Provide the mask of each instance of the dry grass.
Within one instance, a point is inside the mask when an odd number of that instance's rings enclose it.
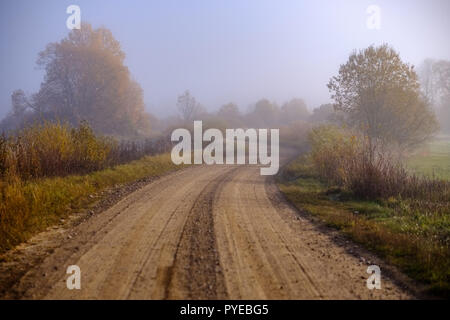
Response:
[[[24,181],[18,178],[11,179],[7,182],[0,180],[0,253],[26,240],[35,233],[43,230],[71,212],[84,206],[91,200],[89,196],[114,185],[128,183],[142,178],[160,175],[180,167],[173,165],[169,154],[154,156],[149,156],[131,163],[117,166],[83,175],[73,175],[62,177],[54,177]]]
[[[131,182],[146,177],[159,175],[176,168],[169,155],[145,156],[166,151],[170,146],[164,139],[135,142],[119,142],[111,138],[96,135],[88,125],[83,123],[77,128],[73,128],[66,124],[46,122],[25,128],[8,137],[0,136],[0,253],[27,239],[33,234],[58,221],[62,217],[90,200],[88,196],[113,185]]]
[[[428,202],[450,202],[450,182],[442,179],[411,174],[398,159],[386,152],[370,152],[366,141],[348,131],[331,126],[320,126],[312,130],[309,136],[311,147],[311,158],[317,172],[323,179],[331,184],[340,186],[350,191],[357,197],[371,199],[395,197],[420,199]]]
[[[167,139],[136,141],[123,141],[119,142],[113,138],[96,135],[86,123],[81,123],[77,129],[65,123],[57,123],[45,122],[41,124],[37,124],[23,129],[9,136],[0,136],[0,179],[7,180],[12,177],[18,177],[23,180],[45,177],[87,173],[139,159],[146,155],[152,155],[167,152],[171,146]]]
[[[320,177],[310,157],[305,156],[291,163],[282,172],[280,188],[296,206],[318,217],[326,223],[341,230],[355,241],[374,251],[391,263],[399,267],[410,276],[428,285],[430,292],[448,297],[450,292],[450,201],[428,201],[424,199],[393,197],[386,199],[364,200],[355,196],[352,192],[341,187],[332,185]]]
[[[71,128],[68,124],[52,123],[45,123],[25,128],[7,138],[3,137],[0,143],[0,177],[6,179],[17,177],[23,180],[48,176],[59,176],[76,173],[88,172],[105,168],[108,164],[108,157],[114,145],[113,140],[95,135],[89,126],[82,124],[77,128]]]

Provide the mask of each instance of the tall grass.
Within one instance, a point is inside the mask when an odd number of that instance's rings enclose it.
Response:
[[[73,128],[68,124],[46,122],[25,128],[7,137],[3,134],[0,138],[0,178],[17,177],[23,180],[27,180],[35,178],[87,173],[141,158],[146,155],[158,154],[168,151],[170,145],[166,139],[135,141],[118,141],[112,138],[96,135],[87,123],[81,123],[78,128]]]
[[[89,202],[95,201],[88,196],[99,192],[108,187],[130,182],[151,176],[157,176],[180,167],[173,164],[168,154],[153,156],[148,156],[130,163],[116,166],[84,175],[72,175],[64,177],[51,177],[24,181],[15,176],[7,181],[0,181],[0,252],[7,250],[27,239],[35,233],[58,221],[72,211],[80,208]]]
[[[68,124],[47,122],[25,128],[10,136],[0,135],[0,252],[9,249],[50,225],[84,202],[89,200],[89,195],[116,184],[131,182],[149,176],[161,174],[176,167],[170,160],[170,155],[146,156],[165,152],[171,147],[170,142],[164,138],[140,141],[118,141],[112,138],[96,135],[85,122],[75,129]]]
[[[353,192],[356,196],[367,199],[397,197],[419,199],[436,202],[450,201],[450,182],[440,179],[412,174],[406,170],[401,162],[387,153],[378,152],[374,155],[369,151],[365,142],[351,132],[331,126],[322,126],[312,130],[309,136],[311,147],[311,156],[316,169],[321,177],[325,180],[348,189]]]

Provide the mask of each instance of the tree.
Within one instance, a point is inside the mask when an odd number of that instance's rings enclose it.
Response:
[[[226,122],[229,126],[234,127],[243,125],[242,124],[242,115],[237,105],[233,103],[229,103],[222,106],[221,107],[217,113],[217,115],[221,120]]]
[[[222,106],[221,107],[218,112],[218,116],[228,120],[234,120],[240,117],[241,117],[240,111],[239,110],[236,104],[232,103],[229,103]]]
[[[440,120],[441,130],[447,133],[450,133],[450,95],[443,98],[441,107],[439,108],[437,112]]]
[[[275,104],[266,99],[262,99],[255,103],[253,110],[247,115],[249,119],[251,124],[255,126],[260,126],[268,128],[279,123],[279,119],[280,111],[279,107]]]
[[[437,93],[437,79],[435,69],[435,60],[431,59],[426,59],[419,68],[418,73],[422,88],[422,92],[425,98],[427,99],[431,106],[436,106],[436,100],[438,100]]]
[[[12,107],[12,115],[16,117],[23,117],[28,107],[30,107],[24,92],[22,91],[24,90],[16,90],[12,93],[11,97]]]
[[[439,115],[441,129],[445,131],[450,131],[450,61],[440,60],[426,59],[422,64],[420,68],[420,79],[422,87],[422,91],[425,97],[435,109]]]
[[[187,89],[183,94],[179,95],[177,101],[177,106],[183,120],[187,122],[191,122],[198,119],[205,111],[204,107],[199,104],[196,100],[190,93]]]
[[[75,29],[70,32],[67,37],[58,42],[48,44],[45,50],[39,53],[37,62],[38,66],[45,70],[45,76],[38,92],[33,95],[28,100],[21,91],[16,91],[12,96],[14,112],[21,110],[32,110],[37,118],[56,119],[67,121],[73,125],[77,125],[85,119],[96,131],[106,134],[127,135],[146,134],[150,128],[145,115],[142,90],[138,83],[132,80],[128,69],[124,64],[125,55],[121,49],[119,43],[108,29],[104,28],[93,29],[89,24],[83,24],[79,30]]]
[[[341,111],[345,114],[347,124],[361,131],[367,139],[370,153],[372,157],[377,147],[393,146],[394,145],[403,149],[410,149],[430,138],[437,128],[437,124],[434,113],[429,107],[426,100],[421,97],[420,88],[417,75],[413,66],[402,62],[398,53],[387,45],[377,47],[371,46],[361,51],[352,53],[346,64],[340,66],[338,76],[332,77],[328,85],[330,91],[335,102],[334,107],[336,111]]]
[[[328,122],[332,122],[336,119],[336,114],[334,110],[333,104],[323,104],[313,110],[313,112],[310,117],[310,121],[315,123]]]
[[[310,114],[308,110],[305,102],[301,99],[300,99],[295,98],[284,104],[281,108],[281,121],[286,124],[287,124],[300,120],[304,120],[308,118]]]

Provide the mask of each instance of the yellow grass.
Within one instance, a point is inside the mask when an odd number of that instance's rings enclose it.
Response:
[[[172,170],[180,168],[172,163],[169,154],[154,156],[149,156],[133,162],[84,175],[74,175],[63,177],[44,178],[36,180],[23,181],[18,178],[11,178],[7,181],[0,181],[0,252],[3,252],[28,239],[34,234],[57,222],[63,217],[93,201],[89,196],[117,184],[124,184],[147,177],[158,176]]]

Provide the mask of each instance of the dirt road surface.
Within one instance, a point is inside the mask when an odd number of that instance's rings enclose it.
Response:
[[[350,254],[345,240],[341,243],[290,206],[281,195],[272,177],[262,176],[257,166],[209,166],[203,165],[188,168],[163,177],[130,194],[106,211],[92,217],[72,230],[73,236],[22,277],[14,289],[27,299],[409,299],[413,296],[382,272],[382,290],[369,290],[366,286],[368,264],[357,254]],[[81,270],[81,290],[68,290],[66,286],[66,267],[77,264]]]

